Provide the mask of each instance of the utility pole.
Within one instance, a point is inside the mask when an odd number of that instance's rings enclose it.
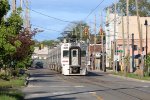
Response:
[[[123,11],[121,9],[122,21],[122,36],[123,48],[123,52],[122,61],[124,69],[125,77],[126,75],[126,71],[125,58],[124,60],[125,56],[125,44],[124,31],[124,22],[123,15]]]
[[[147,51],[148,47],[147,40],[148,28],[148,22],[149,21],[145,20],[145,24],[144,24],[146,27],[146,61],[147,59]],[[146,68],[147,66],[147,61],[146,63]]]
[[[136,4],[136,11],[137,15],[138,29],[139,35],[140,45],[140,49],[141,59],[140,68],[141,72],[141,76],[144,76],[144,69],[143,65],[144,65],[143,57],[143,53],[142,46],[143,48],[142,43],[142,35],[140,29],[141,31],[140,24],[139,16],[138,9],[138,4],[137,0],[135,0]]]
[[[100,27],[101,33],[100,31],[101,41],[102,53],[102,68],[105,73],[105,69],[104,60],[105,60],[104,57],[104,36],[103,29],[102,28],[103,24],[102,11],[101,14],[101,23]]]
[[[97,41],[96,34],[96,14],[95,16],[95,20],[94,29],[95,33],[94,38],[94,68],[95,70],[95,66],[96,60],[95,62],[96,58],[96,39]]]
[[[149,44],[147,43],[147,34],[148,34],[148,21],[146,19],[144,24],[146,26],[146,64],[145,65],[146,65],[146,69],[148,66],[147,66],[147,49],[148,49],[148,46],[147,46]],[[148,69],[147,70],[148,70]]]
[[[132,32],[132,66],[131,67],[133,73],[134,63],[134,34]]]
[[[20,0],[20,6],[22,9],[22,2],[24,1]]]
[[[16,12],[16,0],[12,0],[12,11],[15,12]]]
[[[126,9],[127,17],[126,21],[127,19],[127,56],[126,54],[127,58],[127,62],[125,63],[127,63],[125,68],[127,68],[124,70],[128,71],[127,70],[131,68],[129,68],[130,66],[130,60],[129,62],[130,58],[130,48],[129,41],[130,43],[129,38],[129,0],[126,0],[126,5],[127,3]]]
[[[115,8],[114,21],[114,38],[113,51],[113,56],[114,54],[113,59],[113,71],[115,72],[116,67],[115,69],[116,65],[115,67],[116,63],[116,1],[115,4]]]
[[[83,32],[82,23],[80,21],[80,38],[81,42],[83,38]]]
[[[29,4],[28,0],[26,0],[26,4],[25,17],[26,18],[25,21],[25,27],[29,32],[30,34],[31,30],[30,22],[29,13],[30,13],[29,10]]]

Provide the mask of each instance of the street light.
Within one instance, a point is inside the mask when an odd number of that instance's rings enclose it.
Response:
[[[147,35],[148,31],[147,33],[148,22],[149,21],[145,20],[145,24],[144,24],[146,27],[146,60],[147,58],[147,47],[148,49],[147,44]]]

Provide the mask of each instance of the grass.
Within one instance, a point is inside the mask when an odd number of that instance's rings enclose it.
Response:
[[[23,100],[24,95],[21,93],[21,91],[13,89],[7,89],[9,90],[3,89],[2,90],[0,93],[0,100]]]
[[[145,80],[150,81],[150,76],[146,76],[142,77],[136,74],[132,73],[126,73],[126,78],[127,77],[141,80]],[[125,74],[123,72],[119,72],[117,73],[113,73],[114,75],[125,76]]]
[[[12,79],[6,80],[0,79],[0,100],[23,100],[23,96],[24,98],[23,93],[18,89],[23,86],[24,86],[24,82],[25,82],[26,75],[23,76],[15,78],[10,78]]]

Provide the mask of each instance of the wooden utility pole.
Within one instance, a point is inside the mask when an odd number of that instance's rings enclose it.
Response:
[[[12,11],[15,12],[16,12],[16,0],[12,0]]]
[[[114,37],[113,50],[113,71],[115,72],[116,67],[115,69],[116,63],[116,2],[115,4],[115,8],[114,21]]]
[[[95,33],[94,40],[94,67],[93,65],[94,68],[92,69],[95,69],[95,65],[96,61],[95,62],[96,58],[96,38],[97,40],[96,35],[96,14],[95,16],[95,20],[94,29]]]
[[[102,27],[103,27],[103,23],[102,12],[101,13],[101,22],[100,29],[101,33],[100,31],[101,40],[101,44],[102,54],[102,68],[105,73],[105,69],[104,60],[105,60],[104,57],[104,35]]]
[[[25,21],[25,27],[30,33],[31,31],[30,24],[29,11],[29,4],[28,0],[26,0],[26,4],[25,17],[26,18]]]
[[[141,74],[140,72],[141,76],[144,76],[144,70],[143,66],[144,64],[143,57],[143,53],[142,46],[143,48],[142,43],[142,37],[140,25],[139,15],[138,10],[138,4],[137,0],[135,0],[136,4],[136,9],[137,15],[138,29],[139,37],[140,43],[140,47],[141,61],[140,66]]]
[[[125,75],[126,77],[126,71],[125,68],[126,70],[125,62],[125,58],[124,60],[125,56],[125,44],[124,31],[124,22],[123,15],[123,11],[121,9],[122,21],[122,38],[123,46],[123,50],[122,61]]]
[[[126,72],[128,70],[129,72],[130,66],[130,46],[129,41],[130,43],[129,36],[129,0],[126,0],[126,5],[127,3],[126,9],[127,17],[126,21],[127,19],[127,54],[126,55],[127,59],[126,57],[127,62],[126,63],[126,68],[125,66],[126,70],[125,68]]]
[[[22,5],[23,1],[21,0],[20,1],[20,6],[22,9]]]
[[[81,21],[80,23],[80,39],[82,42],[83,38],[83,27]]]

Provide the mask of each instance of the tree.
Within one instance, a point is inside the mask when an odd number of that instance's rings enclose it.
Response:
[[[54,40],[45,40],[40,43],[47,46],[52,46],[57,42]]]
[[[86,40],[87,37],[85,33],[84,32],[84,28],[86,27],[90,27],[87,25],[88,24],[82,21],[77,21],[79,22],[73,22],[68,25],[65,29],[66,30],[62,33],[62,37],[60,37],[58,38],[62,40],[63,37],[67,38],[67,40],[71,38],[69,37],[72,37],[72,35],[76,36],[77,40],[80,40],[81,36],[82,33],[82,40]]]
[[[4,15],[6,15],[6,14],[10,8],[8,1],[9,0],[0,0],[0,24],[1,22],[1,21]]]
[[[20,31],[22,27],[21,27],[23,24],[23,20],[20,16],[20,14],[22,10],[19,8],[15,11],[17,12],[12,12],[8,18],[5,20],[7,21],[3,20],[1,21],[0,30],[0,47],[1,51],[0,53],[1,57],[0,55],[0,60],[4,61],[3,62],[3,64],[7,65],[11,65],[10,64],[12,60],[12,59],[11,55],[15,53],[16,51],[17,43],[19,43],[19,41],[14,41],[15,44],[13,44],[11,43],[11,39],[15,38],[19,33],[19,31]]]
[[[139,16],[142,17],[147,17],[145,16],[149,17],[150,15],[149,10],[150,12],[150,1],[148,0],[138,0],[139,12]],[[119,0],[119,2],[117,4],[117,9],[118,15],[120,13],[121,15],[121,8],[123,11],[123,15],[126,16],[126,0]],[[136,16],[136,5],[135,0],[129,0],[129,15],[132,16]],[[114,5],[114,4],[110,6],[105,9],[110,8],[111,8],[111,12],[113,13],[114,11],[114,7],[115,9]]]

